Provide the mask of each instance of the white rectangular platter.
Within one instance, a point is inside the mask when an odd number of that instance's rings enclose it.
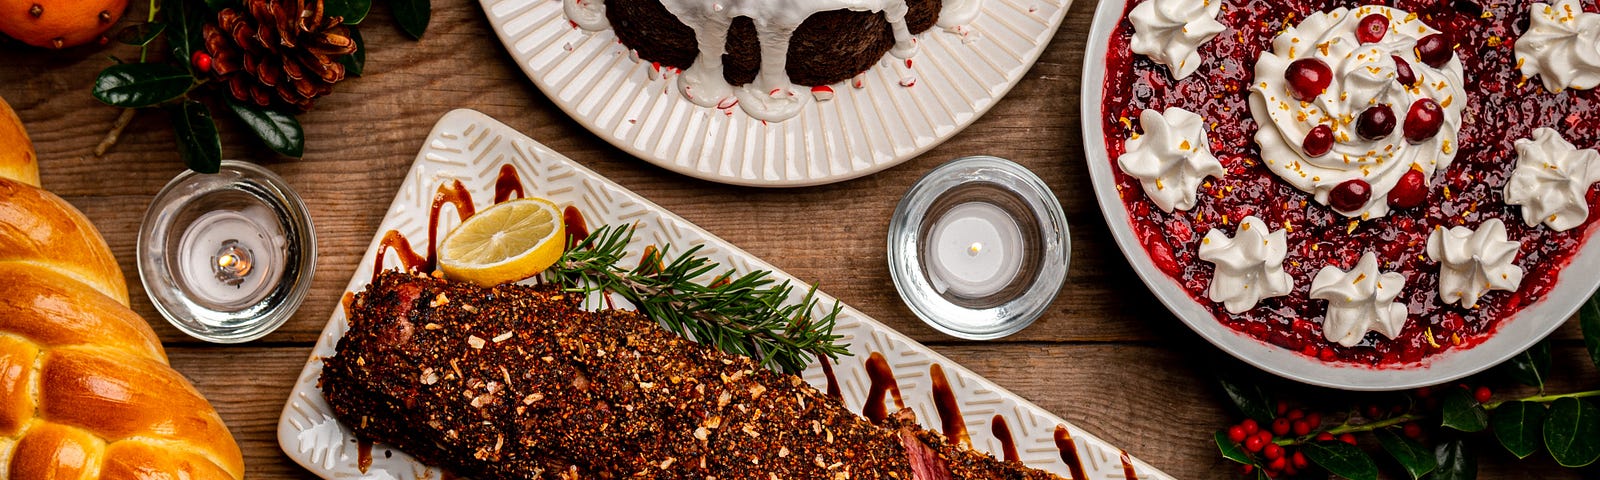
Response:
[[[458,109],[442,117],[426,141],[346,289],[350,292],[363,290],[373,275],[374,261],[385,233],[394,230],[415,246],[426,249],[429,209],[438,186],[459,179],[481,210],[490,205],[501,166],[509,165],[519,172],[527,194],[578,207],[591,226],[633,224],[638,227],[629,250],[637,257],[646,245],[672,245],[669,255],[695,245],[704,245],[699,253],[740,273],[770,269],[775,280],[809,284],[783,272],[479,112]],[[960,415],[972,447],[1001,457],[1006,447],[993,433],[996,422],[1005,421],[1019,460],[1029,466],[1071,476],[1067,458],[1078,460],[1085,480],[1166,479],[1170,477],[1073,425],[992,383],[909,338],[847,306],[840,313],[835,331],[849,344],[852,356],[842,357],[833,368],[845,405],[861,412],[871,389],[866,362],[874,353],[881,355],[892,371],[906,407],[912,408],[922,425],[941,425],[941,414]],[[332,355],[347,326],[343,308],[336,308],[298,379],[279,421],[279,443],[289,457],[323,478],[422,479],[445,478],[443,471],[425,466],[404,453],[384,445],[363,445],[335,418],[317,386],[324,356]],[[960,412],[941,412],[934,399],[936,367],[944,374]],[[801,376],[819,390],[828,387],[828,378],[821,365],[813,364]],[[458,222],[448,208],[440,216],[439,232],[446,232]],[[831,306],[835,299],[819,292],[820,306]],[[885,396],[890,412],[899,407]],[[358,464],[371,462],[364,471]]]

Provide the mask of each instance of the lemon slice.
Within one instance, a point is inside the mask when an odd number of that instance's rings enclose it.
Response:
[[[537,198],[526,198],[497,204],[469,218],[440,241],[439,265],[446,277],[490,286],[522,280],[538,274],[555,263],[563,253],[565,235],[561,212],[553,202]]]

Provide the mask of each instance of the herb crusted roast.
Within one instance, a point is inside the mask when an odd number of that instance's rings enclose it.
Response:
[[[1055,479],[1060,477],[949,444],[939,434],[916,426],[909,409],[896,413],[881,425],[869,422],[795,376],[768,371],[750,359],[685,340],[632,311],[584,311],[580,299],[552,287],[502,286],[491,288],[390,271],[383,274],[348,306],[350,329],[339,342],[336,355],[326,359],[320,386],[337,416],[363,438],[391,444],[423,461],[475,479],[544,478],[845,479]]]

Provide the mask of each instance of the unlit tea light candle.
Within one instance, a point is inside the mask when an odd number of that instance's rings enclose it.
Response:
[[[933,243],[927,265],[935,291],[971,298],[980,298],[995,294],[1011,283],[1020,270],[1022,262],[1022,232],[1015,219],[996,205],[982,202],[970,202],[953,207],[934,223],[931,236]]]

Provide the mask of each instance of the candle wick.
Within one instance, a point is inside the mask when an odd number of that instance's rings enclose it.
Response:
[[[974,242],[969,246],[968,251],[969,256],[976,256],[980,253],[983,248],[983,244],[980,242]]]

